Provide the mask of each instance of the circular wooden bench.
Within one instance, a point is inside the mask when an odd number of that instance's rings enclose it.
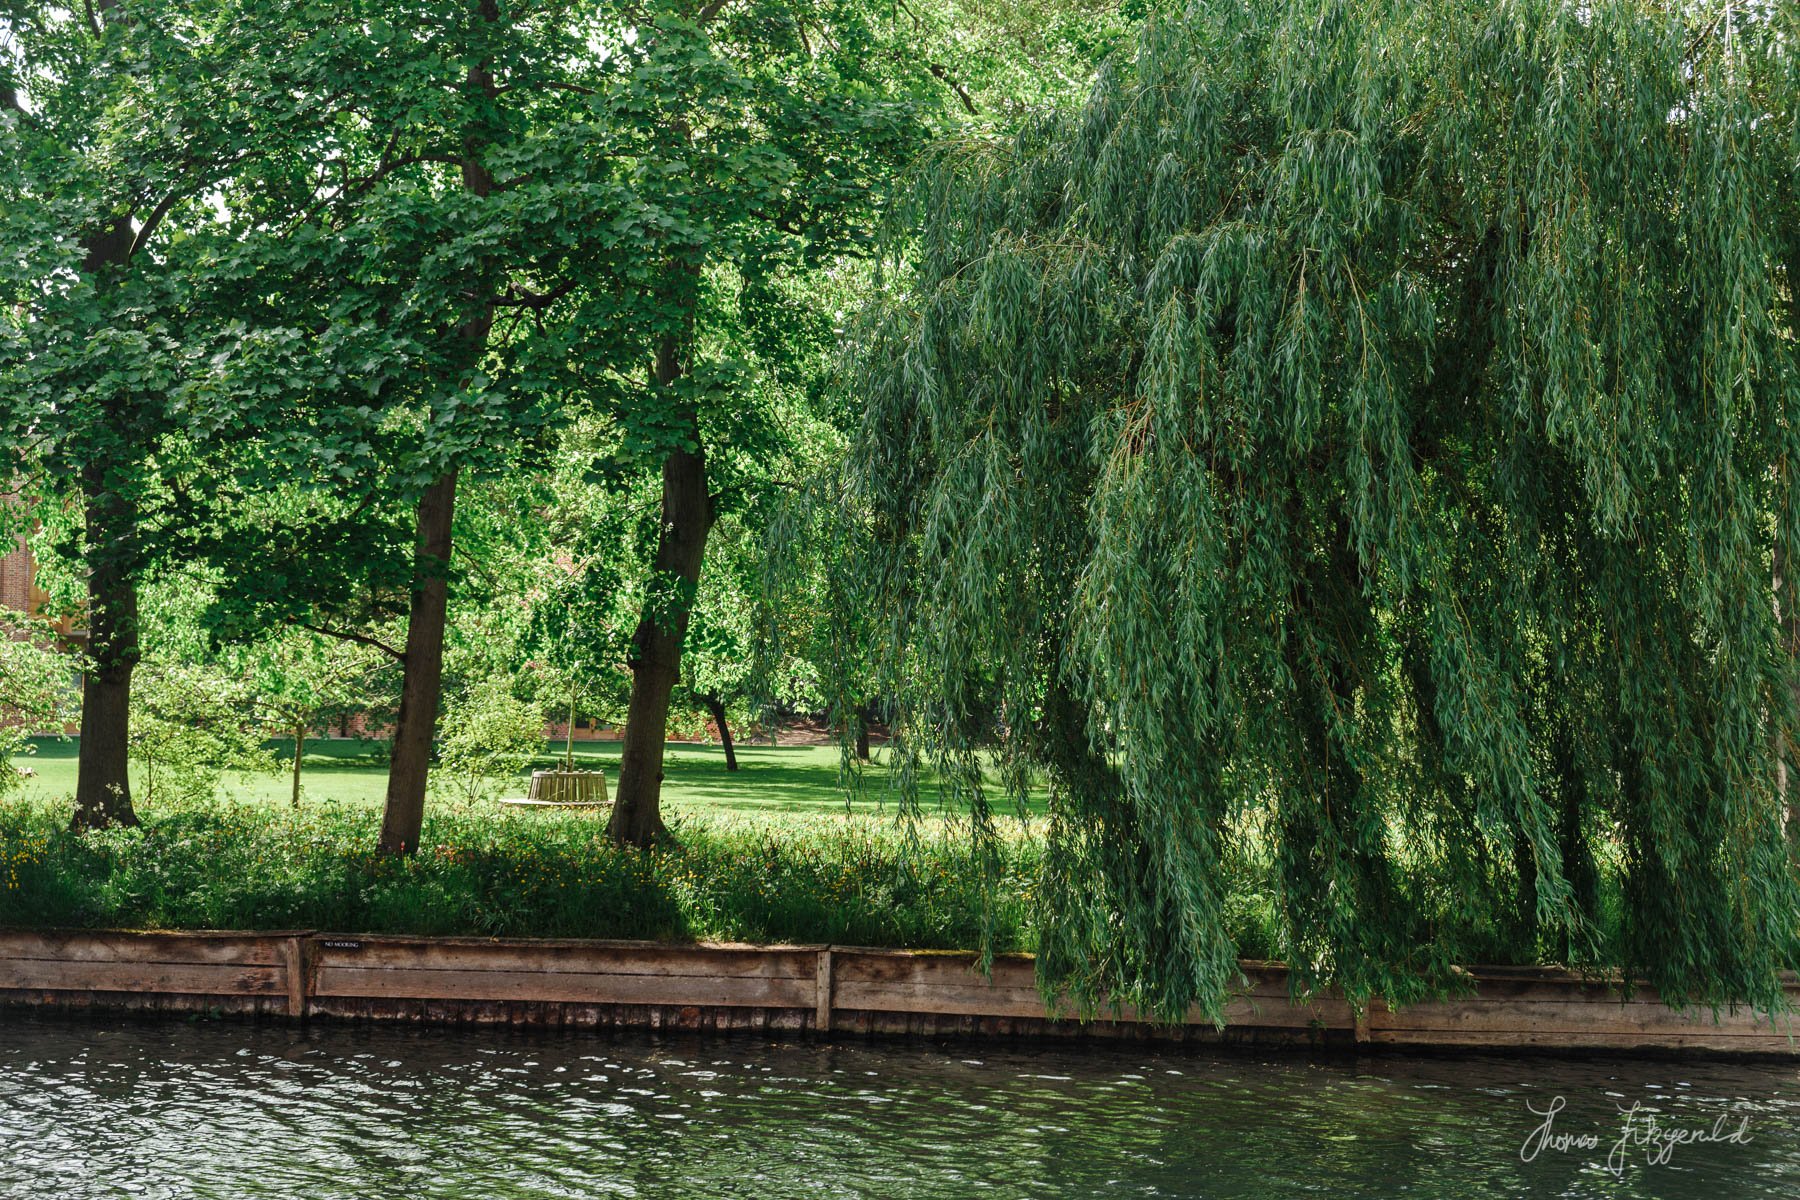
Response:
[[[511,806],[535,808],[563,808],[594,809],[610,807],[604,772],[558,770],[533,771],[527,796],[522,798],[503,798],[500,803]]]

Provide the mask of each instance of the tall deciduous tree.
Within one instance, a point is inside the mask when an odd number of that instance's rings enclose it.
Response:
[[[208,200],[247,160],[287,150],[332,101],[297,78],[317,8],[276,3],[210,6],[99,0],[83,6],[6,5],[0,53],[0,300],[0,434],[59,499],[72,500],[82,519],[68,549],[85,567],[85,620],[91,665],[84,684],[75,822],[80,827],[135,821],[126,766],[130,685],[139,656],[138,591],[158,567],[186,545],[181,522],[171,520],[164,465],[190,437],[196,414],[173,402],[197,334],[217,316],[195,303],[206,257],[184,235],[203,228],[227,235]]]
[[[356,103],[319,130],[315,157],[296,172],[245,176],[225,202],[252,214],[270,206],[300,213],[274,236],[248,240],[216,273],[240,290],[235,344],[194,392],[224,398],[235,419],[216,428],[202,469],[231,492],[230,515],[210,529],[206,550],[228,587],[216,616],[223,630],[242,634],[279,620],[364,643],[395,658],[403,673],[379,847],[402,854],[417,848],[437,722],[456,541],[458,493],[469,476],[503,470],[531,440],[547,398],[524,362],[529,337],[517,327],[573,288],[552,278],[595,203],[580,155],[607,156],[582,118],[588,88],[565,77],[588,69],[585,28],[565,4],[514,15],[488,0],[449,6],[396,2],[361,5],[364,22],[335,29],[320,52],[322,77],[347,80]],[[402,645],[368,633],[366,626],[387,617],[404,617]]]
[[[597,467],[619,480],[651,475],[658,484],[647,588],[628,659],[634,677],[609,833],[620,841],[646,845],[664,835],[659,792],[668,713],[710,531],[724,506],[737,505],[790,453],[795,428],[782,411],[803,379],[782,375],[796,339],[818,317],[794,283],[838,257],[869,246],[887,178],[921,142],[920,95],[935,94],[940,86],[900,55],[902,28],[867,5],[829,0],[749,4],[664,2],[638,11],[610,45],[615,69],[596,85],[591,107],[612,156],[605,182],[614,207],[584,246],[583,285],[567,317],[570,342],[584,351],[571,362],[572,381],[612,433]]]
[[[1146,26],[1134,57],[1113,63],[1081,108],[1035,124],[1014,141],[946,147],[913,196],[915,270],[869,331],[857,465],[878,549],[864,566],[901,630],[886,675],[910,731],[936,745],[979,797],[975,755],[996,742],[1048,772],[1052,804],[1040,964],[1046,983],[1175,1013],[1195,1002],[1218,1018],[1237,969],[1220,878],[1230,839],[1247,829],[1267,838],[1285,954],[1306,979],[1340,981],[1354,996],[1411,994],[1466,952],[1421,915],[1444,906],[1511,920],[1556,953],[1593,952],[1595,856],[1620,863],[1626,913],[1617,957],[1671,996],[1782,1003],[1777,970],[1795,965],[1796,893],[1783,840],[1778,773],[1796,718],[1778,612],[1797,612],[1789,563],[1800,533],[1796,176],[1800,22],[1793,5],[1337,0],[1204,1]]]

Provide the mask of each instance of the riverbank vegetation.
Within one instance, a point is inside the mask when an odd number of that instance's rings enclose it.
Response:
[[[618,846],[592,814],[495,813],[485,808],[433,806],[417,855],[379,855],[370,836],[380,821],[378,804],[321,802],[297,811],[279,804],[224,799],[149,809],[142,825],[83,834],[69,830],[64,805],[20,800],[0,807],[0,926],[49,928],[308,929],[341,932],[809,943],[1008,952],[1039,949],[1044,878],[1043,823],[1010,820],[998,841],[977,847],[963,824],[942,818],[905,828],[869,811],[743,817],[674,809],[675,839],[650,849]],[[1522,923],[1505,920],[1438,889],[1401,882],[1413,930],[1452,962],[1534,963],[1546,957]],[[1240,955],[1255,959],[1291,958],[1276,911],[1269,861],[1247,840],[1219,876],[1229,937]],[[1616,933],[1617,878],[1609,870],[1603,908]],[[1595,968],[1618,964],[1616,940],[1604,938]]]
[[[1000,0],[664,0],[575,4],[366,0],[353,18],[308,0],[14,6],[0,39],[0,526],[38,552],[32,619],[4,619],[0,727],[81,728],[73,777],[49,798],[0,778],[18,922],[306,924],[548,934],[763,937],[1035,947],[1046,985],[1151,1011],[1221,1013],[1240,955],[1270,954],[1358,999],[1455,986],[1459,961],[1551,961],[1632,971],[1672,998],[1784,1006],[1782,972],[1800,966],[1800,290],[1800,6],[1631,0]],[[605,825],[494,807],[555,726],[615,731]],[[837,736],[897,824],[864,822],[870,802],[732,741],[800,718]],[[381,763],[362,769],[270,750],[328,729],[381,736]],[[718,760],[667,746],[716,737]]]

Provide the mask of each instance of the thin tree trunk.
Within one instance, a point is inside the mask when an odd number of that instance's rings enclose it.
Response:
[[[411,597],[401,699],[392,743],[384,816],[378,848],[384,853],[404,854],[416,851],[422,826],[424,800],[440,699],[444,634],[447,617],[448,579],[457,474],[453,469],[428,488],[417,508],[417,547],[414,588]]]
[[[383,822],[377,848],[385,854],[406,854],[415,852],[421,835],[426,788],[441,697],[444,634],[447,622],[448,576],[453,546],[453,522],[458,471],[453,465],[426,490],[417,508],[415,572],[404,661],[401,701],[394,733]],[[473,370],[485,352],[493,315],[486,293],[478,290],[468,319],[458,331],[468,369]],[[462,176],[465,189],[479,198],[490,195],[494,178],[481,159],[482,137],[472,130],[464,136]],[[487,61],[470,66],[465,81],[471,90],[485,92],[491,101],[498,93]],[[484,22],[499,23],[496,0],[479,0],[478,13]],[[476,280],[477,289],[486,287],[487,280]]]
[[[680,671],[680,651],[714,513],[699,443],[697,414],[690,414],[693,450],[675,450],[665,459],[662,470],[661,530],[654,565],[657,586],[646,604],[634,637],[633,680],[621,755],[619,783],[608,831],[615,841],[644,847],[667,836],[660,814],[660,791],[669,702]],[[682,370],[674,337],[664,337],[657,355],[656,376],[665,387],[679,378]]]
[[[302,762],[304,751],[304,742],[306,729],[304,725],[297,725],[294,730],[294,755],[291,773],[291,804],[295,809],[300,808],[302,767]]]
[[[718,729],[728,771],[738,771],[739,765],[735,753],[734,745],[723,702],[716,695],[708,693],[698,697],[707,708]]]

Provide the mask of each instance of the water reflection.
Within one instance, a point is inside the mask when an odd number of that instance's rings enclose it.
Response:
[[[640,1039],[600,1035],[128,1020],[106,1024],[0,1012],[0,1195],[82,1197],[1073,1197],[1510,1196],[1728,1198],[1800,1195],[1800,1075],[1791,1066],[1476,1058],[1312,1059],[1102,1048]],[[1720,1116],[1748,1117],[1748,1141],[1678,1145],[1665,1165],[1649,1165],[1650,1147],[1628,1147],[1618,1176],[1604,1165],[1621,1129],[1619,1111],[1636,1103],[1665,1128],[1711,1130]],[[1518,1151],[1558,1095],[1555,1131],[1598,1146],[1549,1145],[1529,1164]]]

